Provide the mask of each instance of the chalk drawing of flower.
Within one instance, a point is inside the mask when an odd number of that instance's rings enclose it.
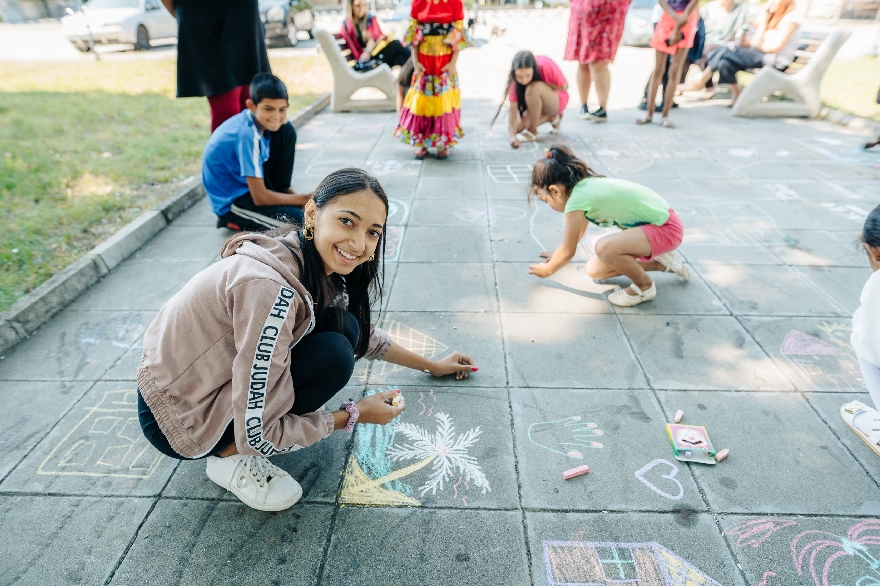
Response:
[[[453,478],[462,477],[482,490],[483,494],[491,490],[487,479],[474,457],[468,454],[468,450],[476,443],[481,432],[479,427],[473,428],[463,434],[456,436],[451,418],[445,413],[439,412],[434,415],[437,421],[437,430],[432,434],[422,427],[409,423],[397,423],[396,432],[411,442],[392,446],[386,456],[396,462],[419,460],[416,463],[398,471],[410,474],[428,465],[433,464],[431,473],[428,479],[419,489],[421,497],[428,493],[434,494],[444,489],[445,484]]]
[[[868,520],[852,526],[848,531],[845,538],[828,532],[815,530],[802,532],[792,540],[791,551],[796,570],[800,576],[808,568],[816,586],[830,586],[830,572],[835,561],[841,557],[857,558],[866,563],[868,572],[872,574],[863,576],[856,581],[857,586],[880,586],[880,561],[869,550],[867,546],[871,545],[876,546],[880,545],[880,520]],[[813,540],[802,546],[799,544],[809,540]]]

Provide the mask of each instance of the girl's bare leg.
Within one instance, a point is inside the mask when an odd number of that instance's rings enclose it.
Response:
[[[558,112],[559,108],[559,103],[557,94],[549,85],[544,82],[535,81],[529,84],[526,89],[525,98],[528,112],[533,113],[538,113],[538,116],[529,115],[529,123],[528,130],[534,134],[537,134],[537,127],[542,123],[552,121]]]
[[[588,104],[589,93],[592,81],[590,69],[590,65],[585,63],[579,63],[577,74],[577,81],[579,96],[582,104]]]
[[[734,105],[742,91],[741,87],[738,83],[734,83],[729,85],[732,94],[731,101],[728,107],[732,107]]]
[[[668,79],[672,80],[676,80],[680,78],[684,62],[687,56],[688,49],[680,48],[674,55]],[[663,102],[662,117],[665,122],[664,126],[670,128],[674,127],[667,119],[673,103],[676,87],[675,83],[667,83],[665,95]]]
[[[589,64],[590,77],[595,85],[600,107],[606,109],[608,97],[610,92],[610,87],[611,81],[610,76],[610,72],[608,68],[608,61],[600,61]]]
[[[635,121],[639,124],[651,123],[653,117],[655,100],[659,86],[666,69],[667,58],[667,54],[655,49],[655,68],[651,78],[648,96],[648,106],[645,118]],[[671,83],[668,86],[674,87]]]
[[[635,228],[606,236],[597,241],[595,247],[596,253],[588,262],[586,268],[588,275],[595,280],[601,280],[621,275],[628,277],[642,291],[649,289],[653,282],[649,276],[646,271],[662,271],[666,268],[655,261],[637,261],[635,257],[649,257],[651,253],[651,247],[646,235],[642,230]]]

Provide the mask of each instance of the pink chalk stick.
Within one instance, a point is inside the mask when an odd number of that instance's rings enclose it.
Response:
[[[588,473],[590,469],[588,465],[585,465],[568,470],[564,471],[562,474],[563,478],[567,480],[575,477],[584,474]]]

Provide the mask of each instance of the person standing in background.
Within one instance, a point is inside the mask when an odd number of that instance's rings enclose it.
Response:
[[[578,115],[582,118],[602,122],[607,120],[606,110],[611,81],[608,65],[614,58],[622,37],[626,15],[631,0],[572,0],[568,36],[564,59],[578,61],[577,83],[582,105]],[[600,107],[594,112],[590,112],[587,105],[590,87],[595,84]]]
[[[163,4],[178,21],[177,98],[207,96],[211,112],[211,133],[227,119],[245,110],[249,95],[249,84],[257,73],[271,73],[265,41],[264,29],[259,16],[258,0],[162,0]]]

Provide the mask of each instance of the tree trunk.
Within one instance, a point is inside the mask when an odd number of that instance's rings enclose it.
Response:
[[[423,468],[433,461],[437,457],[436,453],[429,457],[416,463],[397,470],[385,476],[360,485],[349,487],[349,491],[353,493],[362,492],[382,485],[388,482],[404,477],[417,471]]]

